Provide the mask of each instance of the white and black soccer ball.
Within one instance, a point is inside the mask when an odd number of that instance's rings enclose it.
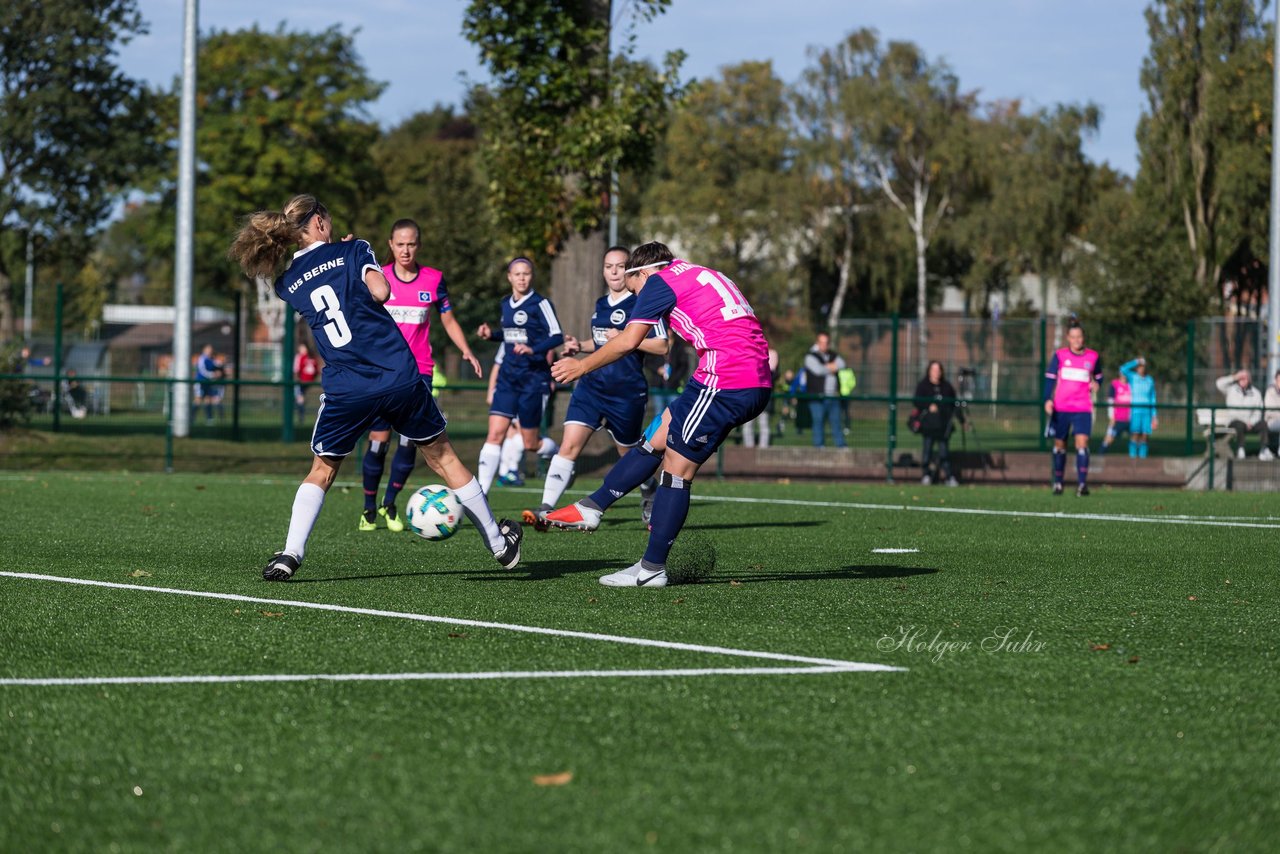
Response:
[[[415,492],[407,503],[406,516],[409,527],[420,537],[430,540],[442,540],[452,536],[457,531],[463,516],[461,503],[453,491],[443,485],[433,484],[423,487]]]

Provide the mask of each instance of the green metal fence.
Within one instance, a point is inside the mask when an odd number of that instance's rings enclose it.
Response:
[[[940,316],[928,319],[927,345],[922,349],[916,320],[890,317],[843,320],[838,329],[837,347],[857,376],[856,391],[843,401],[842,437],[850,447],[884,451],[887,475],[892,478],[899,447],[915,447],[916,439],[906,432],[905,417],[915,387],[929,359],[941,361],[971,429],[956,433],[952,449],[991,452],[1047,450],[1041,392],[1045,366],[1064,333],[1066,324],[1053,318],[1019,318],[997,321]],[[33,340],[33,361],[0,380],[30,384],[41,400],[29,426],[59,434],[166,436],[166,468],[182,448],[172,440],[173,380],[162,371],[172,341],[162,341],[143,353],[124,336],[77,336],[64,333],[60,320],[49,335]],[[1265,387],[1265,328],[1254,318],[1203,319],[1181,327],[1086,326],[1086,345],[1100,351],[1108,381],[1126,359],[1143,354],[1157,383],[1160,428],[1151,437],[1152,456],[1190,456],[1204,453],[1211,443],[1195,411],[1220,409],[1224,402],[1213,381],[1239,367],[1250,369],[1258,386]],[[308,389],[305,412],[296,411],[292,376],[293,328],[289,321],[282,339],[263,342],[237,327],[228,340],[228,373],[217,400],[193,409],[190,437],[238,442],[299,442],[308,437],[319,389]],[[479,439],[486,431],[485,384],[464,377],[455,357],[454,372],[439,397],[454,437]],[[770,429],[775,445],[811,445],[806,423],[807,395],[778,390]],[[83,418],[74,418],[66,398],[71,370],[82,392]],[[1101,438],[1107,419],[1100,391],[1094,440]],[[115,364],[135,369],[127,374],[112,369]]]

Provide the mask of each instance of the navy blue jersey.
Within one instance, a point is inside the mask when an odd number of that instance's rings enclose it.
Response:
[[[583,376],[579,381],[579,385],[587,385],[593,389],[616,395],[622,389],[648,389],[643,369],[644,354],[636,350],[613,363]],[[611,295],[607,294],[597,301],[591,321],[592,340],[597,350],[608,342],[607,332],[612,329],[620,331],[626,327],[636,304],[636,294],[626,293],[620,301],[614,302]],[[666,323],[660,320],[652,326],[646,337],[665,339],[667,335]]]
[[[363,279],[367,270],[381,270],[369,244],[362,240],[313,245],[295,254],[289,266],[275,283],[276,294],[306,319],[325,364],[320,382],[326,394],[359,398],[378,396],[418,382],[421,377],[415,360],[392,316],[374,299]]]
[[[501,301],[502,312],[501,329],[493,332],[490,336],[503,341],[500,378],[517,383],[524,377],[536,377],[544,381],[550,372],[548,352],[563,344],[564,337],[552,303],[537,293],[531,291],[517,302],[511,295]],[[516,344],[525,344],[533,350],[533,354],[517,354],[511,351]]]

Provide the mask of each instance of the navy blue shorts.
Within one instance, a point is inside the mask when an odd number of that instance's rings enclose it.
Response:
[[[667,407],[671,414],[666,446],[687,458],[700,464],[708,460],[728,436],[733,429],[758,417],[768,406],[772,393],[769,388],[743,389],[713,389],[690,379],[681,395]]]
[[[354,450],[358,441],[378,419],[384,419],[390,428],[411,441],[425,441],[444,433],[446,422],[434,399],[428,382],[420,380],[415,384],[378,397],[353,399],[321,394],[311,445],[314,454],[327,457],[345,457]]]
[[[603,424],[616,444],[629,447],[639,444],[643,436],[643,428],[647,402],[647,390],[642,388],[630,394],[617,396],[605,395],[580,380],[573,392],[567,407],[564,422],[584,425],[597,432]]]
[[[522,428],[540,429],[544,410],[550,391],[550,377],[539,375],[528,376],[520,385],[505,380],[501,371],[494,389],[494,398],[488,413],[514,419],[518,419]]]
[[[1048,425],[1047,436],[1056,439],[1067,440],[1071,434],[1089,436],[1091,432],[1093,416],[1091,412],[1055,412],[1051,417]]]

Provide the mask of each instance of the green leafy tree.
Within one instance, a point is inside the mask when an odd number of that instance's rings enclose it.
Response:
[[[975,102],[974,97],[960,92],[958,80],[945,63],[930,63],[917,46],[907,42],[889,42],[882,47],[873,30],[856,30],[834,49],[816,52],[799,99],[798,112],[808,128],[812,174],[828,185],[825,196],[841,201],[845,246],[849,245],[848,231],[854,227],[856,185],[876,189],[907,225],[914,245],[916,276],[916,306],[922,354],[927,337],[928,250],[966,173],[969,117]]]
[[[46,0],[34,8],[29,2],[0,4],[0,339],[15,335],[13,273],[23,266],[27,233],[42,234],[42,261],[49,262],[84,254],[92,234],[102,225],[115,201],[161,158],[155,123],[155,97],[143,85],[122,73],[115,60],[118,46],[147,31],[134,0]]]
[[[675,113],[663,145],[658,175],[643,199],[651,234],[671,233],[682,250],[697,261],[727,272],[737,280],[760,315],[771,323],[783,321],[796,294],[791,260],[797,255],[799,234],[795,217],[802,188],[790,165],[795,153],[785,86],[767,62],[750,62],[723,68],[720,79],[692,84]]]
[[[608,214],[612,172],[648,168],[668,114],[668,106],[679,93],[677,73],[683,54],[668,53],[662,70],[632,60],[635,30],[624,30],[621,49],[610,56],[612,3],[607,0],[472,0],[464,16],[463,33],[479,50],[492,82],[473,92],[473,112],[482,130],[482,156],[488,181],[490,201],[501,245],[507,253],[526,252],[552,257],[552,292],[563,320],[571,325],[588,316],[598,288],[599,262],[604,246],[601,227]],[[671,0],[630,0],[628,27],[662,13]]]
[[[801,130],[800,162],[813,196],[819,202],[814,213],[815,247],[821,262],[835,266],[836,286],[826,302],[825,328],[835,335],[851,288],[856,285],[856,265],[860,256],[855,253],[861,230],[858,223],[875,213],[865,177],[869,155],[867,139],[859,123],[859,113],[866,100],[866,82],[874,72],[877,36],[873,31],[864,29],[854,32],[834,48],[811,50],[812,66],[806,69],[793,95],[796,119]]]
[[[244,280],[224,253],[242,217],[255,210],[278,207],[298,192],[312,192],[334,211],[336,233],[351,229],[354,217],[381,187],[371,152],[381,133],[368,114],[368,105],[378,97],[385,86],[370,79],[354,47],[353,36],[333,27],[317,33],[287,31],[283,24],[276,30],[215,31],[200,39],[197,84],[195,279],[197,301],[226,302]],[[157,191],[157,201],[136,214],[147,223],[145,244],[158,257],[173,257],[177,187],[169,176],[176,174],[172,161]],[[272,330],[280,330],[284,310],[266,282],[257,282],[258,310]],[[177,136],[177,80],[165,111],[171,139]]]
[[[1226,260],[1244,244],[1265,247],[1271,111],[1271,39],[1262,20],[1263,1],[1257,0],[1157,0],[1145,10],[1151,44],[1140,77],[1149,102],[1138,128],[1140,166],[1136,190],[1139,202],[1183,230],[1183,278],[1190,278],[1201,292],[1217,294]]]
[[[1053,279],[1064,282],[1077,252],[1072,241],[1078,241],[1090,208],[1094,167],[1083,154],[1083,139],[1098,128],[1101,116],[1096,106],[1061,106],[1024,113],[1019,102],[993,102],[971,123],[969,179],[955,206],[957,212],[952,232],[971,263],[961,278],[970,301],[984,308],[993,292],[1008,295],[1009,284],[1024,273],[1037,273],[1046,289]]]
[[[422,229],[420,260],[445,272],[453,307],[465,331],[492,315],[493,305],[509,287],[501,273],[503,258],[494,236],[478,154],[478,130],[470,118],[447,107],[439,107],[417,114],[386,133],[373,147],[373,159],[385,190],[364,207],[356,221],[357,232],[370,238],[381,258],[392,222],[402,218],[414,219]]]

